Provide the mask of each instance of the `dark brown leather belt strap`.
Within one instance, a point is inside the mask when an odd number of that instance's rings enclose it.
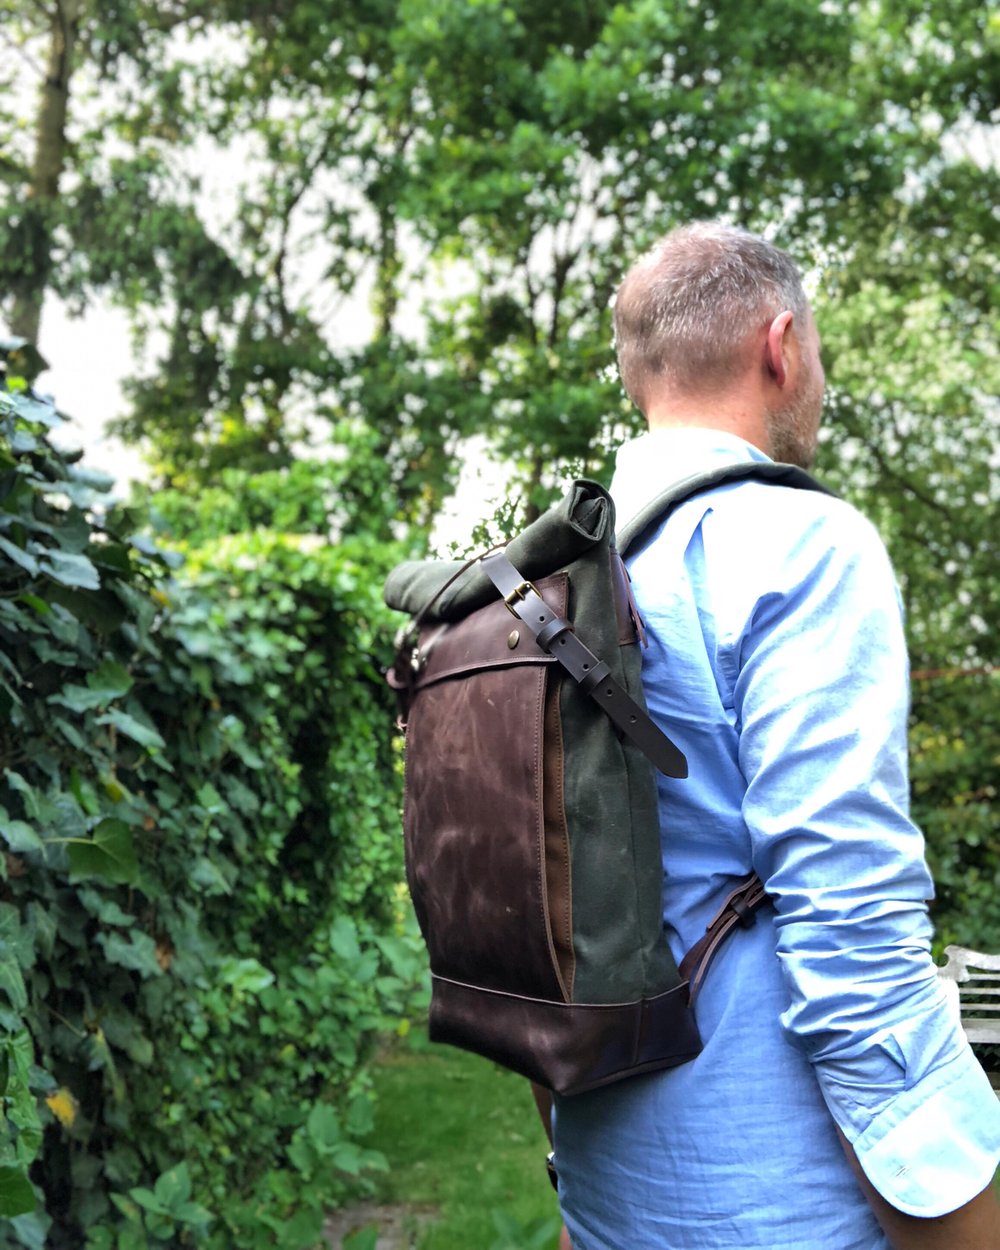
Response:
[[[611,675],[608,666],[578,639],[569,622],[552,611],[533,585],[522,576],[503,551],[496,551],[483,557],[479,563],[503,598],[507,607],[526,627],[540,647],[559,662],[613,722],[647,757],[664,775],[680,778],[688,776],[686,757]]]
[[[727,897],[706,930],[705,934],[685,955],[679,966],[680,976],[689,982],[689,1001],[692,1007],[711,963],[721,944],[736,925],[748,928],[753,925],[756,911],[767,899],[765,887],[755,872],[738,885]]]

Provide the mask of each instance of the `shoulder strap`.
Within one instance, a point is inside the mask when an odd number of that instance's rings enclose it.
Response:
[[[676,506],[697,494],[732,481],[755,479],[791,487],[811,490],[830,495],[835,494],[804,470],[794,465],[768,461],[746,461],[693,475],[670,486],[645,505],[617,534],[617,547],[623,558],[629,550],[637,546],[653,527],[662,521]]]
[[[509,611],[525,626],[541,649],[558,660],[586,694],[590,695],[619,730],[639,747],[656,768],[669,777],[687,777],[686,757],[612,676],[607,663],[594,654],[577,636],[570,622],[556,614],[541,596],[533,584],[525,579],[501,549],[483,556],[481,566],[502,597]]]
[[[748,461],[690,476],[664,490],[646,505],[617,533],[617,547],[622,556],[639,545],[676,506],[697,494],[732,481],[753,479],[796,488],[812,490],[834,496],[833,492],[799,467],[772,461]],[[735,926],[748,927],[754,923],[756,910],[769,898],[757,873],[752,873],[732,890],[708,926],[704,935],[685,955],[679,966],[680,975],[689,985],[689,1002],[692,1007],[715,955]]]

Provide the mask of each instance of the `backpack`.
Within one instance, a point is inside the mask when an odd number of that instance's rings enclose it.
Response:
[[[623,561],[681,501],[726,482],[748,477],[811,489],[826,489],[794,466],[751,461],[682,480],[650,503],[615,540],[614,504],[600,484],[578,479],[563,498],[507,544],[468,561],[409,561],[394,568],[385,585],[386,603],[413,617],[397,637],[397,655],[387,679],[397,692],[405,741],[404,849],[407,881],[432,968],[429,1038],[471,1050],[564,1095],[693,1059],[701,1046],[692,1006],[714,952],[736,924],[750,925],[766,894],[756,874],[734,885],[700,942],[676,965],[663,933],[661,835],[654,771],[686,777],[686,758],[646,713],[640,680],[642,628]]]

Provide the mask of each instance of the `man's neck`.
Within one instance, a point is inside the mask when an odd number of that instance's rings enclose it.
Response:
[[[703,428],[716,430],[734,435],[750,443],[766,454],[770,454],[770,439],[764,414],[758,405],[748,403],[741,397],[704,397],[696,403],[689,398],[675,401],[661,400],[651,406],[646,416],[650,431],[689,428]]]

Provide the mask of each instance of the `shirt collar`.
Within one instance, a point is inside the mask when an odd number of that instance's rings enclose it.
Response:
[[[768,463],[771,459],[754,445],[735,435],[704,427],[685,427],[650,431],[622,445],[616,455],[616,466],[610,489],[615,504],[619,531],[648,502],[674,483],[717,466],[755,461]]]

